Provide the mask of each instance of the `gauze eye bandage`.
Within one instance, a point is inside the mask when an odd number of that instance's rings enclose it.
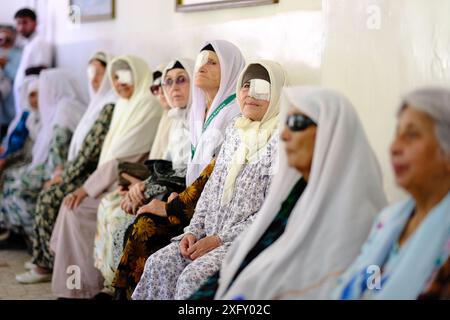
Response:
[[[258,100],[261,100],[270,101],[271,91],[270,83],[268,81],[260,79],[251,79],[250,82],[249,96],[254,98]]]
[[[209,58],[210,52],[205,50],[203,51],[201,51],[199,55],[197,57],[195,65],[195,73],[197,73],[201,67],[207,64]]]
[[[88,65],[87,71],[87,75],[89,80],[90,80],[94,79],[96,72],[96,70],[94,66],[90,65],[89,67]]]
[[[132,85],[134,84],[131,70],[118,70],[117,72],[116,70],[116,75],[118,78],[118,82],[121,84],[128,85]]]
[[[28,95],[34,92],[38,92],[39,86],[39,81],[35,81],[31,82],[28,88]]]

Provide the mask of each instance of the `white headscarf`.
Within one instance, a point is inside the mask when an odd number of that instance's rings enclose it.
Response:
[[[238,130],[241,139],[241,143],[233,156],[231,163],[228,166],[228,172],[225,181],[223,195],[221,201],[222,204],[226,204],[232,199],[235,181],[243,165],[249,162],[253,157],[257,156],[259,151],[263,149],[269,141],[278,126],[279,122],[278,116],[280,107],[280,101],[281,91],[286,81],[286,74],[282,67],[276,62],[265,60],[258,60],[246,65],[237,82],[236,93],[238,96],[243,84],[243,79],[246,74],[248,69],[253,65],[258,64],[264,67],[267,71],[269,75],[270,81],[271,94],[269,106],[261,121],[253,121],[243,116],[236,120],[235,126]]]
[[[41,125],[39,111],[33,108],[29,104],[29,97],[32,92],[38,92],[39,88],[39,76],[34,75],[32,76],[28,76],[25,78],[23,86],[19,89],[22,101],[26,102],[25,110],[29,112],[29,115],[26,121],[26,126],[29,132],[29,136],[33,142],[35,141],[38,135],[41,128]]]
[[[294,87],[284,89],[282,122],[289,106],[294,105],[318,124],[312,166],[307,187],[293,209],[286,228],[281,237],[252,261],[239,275],[228,291],[226,290],[237,269],[249,251],[260,238],[279,211],[282,203],[300,177],[299,172],[287,166],[287,157],[283,147],[280,151],[280,170],[272,184],[267,198],[256,220],[243,237],[236,241],[223,263],[219,288],[216,297],[229,299],[240,296],[246,299],[277,299],[300,298],[319,299],[327,298],[339,274],[345,270],[357,255],[361,245],[367,237],[373,220],[378,211],[386,204],[379,165],[356,113],[350,102],[339,94],[325,89]]]
[[[35,75],[30,75],[25,78],[22,85],[18,89],[19,94],[24,104],[19,114],[16,114],[14,118],[11,122],[8,127],[7,136],[3,139],[4,147],[7,147],[7,144],[11,135],[16,128],[22,117],[23,112],[26,111],[30,112],[29,119],[31,115],[35,119],[39,117],[38,113],[39,112],[29,106],[29,98],[28,100],[29,94],[33,91],[29,91],[34,87],[39,86],[39,76]],[[36,137],[34,135],[34,140]]]
[[[150,160],[160,159],[164,158],[167,152],[167,148],[170,130],[171,125],[172,121],[168,116],[168,110],[160,106],[163,110],[162,114],[152,148],[149,157]],[[167,65],[167,62],[158,66],[157,67],[153,74],[154,75],[156,71],[160,71],[161,75],[159,78],[153,78],[153,84],[158,79],[161,84],[162,79],[162,73]]]
[[[81,146],[89,131],[97,119],[104,106],[108,104],[113,103],[117,100],[115,93],[112,88],[106,72],[97,93],[94,90],[89,80],[89,88],[90,102],[73,135],[69,149],[68,160],[70,161],[74,160],[80,150]],[[108,54],[101,52],[97,52],[91,59],[90,61],[96,59],[108,64],[111,58]]]
[[[190,140],[188,126],[188,116],[192,103],[191,90],[189,90],[189,99],[186,108],[176,108],[172,106],[168,113],[168,116],[171,120],[171,127],[169,133],[169,138],[165,158],[172,161],[173,168],[186,168],[190,155]],[[192,87],[194,79],[193,80],[194,61],[187,59],[178,59],[169,63],[164,70],[162,76],[162,82],[163,82],[169,70],[173,69],[174,64],[178,61],[181,64],[188,75],[189,79],[190,87]],[[163,89],[167,101],[170,106],[170,100],[168,96],[167,91]]]
[[[192,94],[193,98],[193,104],[189,117],[189,127],[191,138],[191,144],[196,150],[194,156],[188,165],[187,175],[186,179],[187,185],[190,185],[210,162],[215,154],[219,150],[224,138],[225,129],[232,119],[238,115],[240,111],[238,106],[236,100],[221,111],[210,124],[207,129],[203,133],[203,126],[205,121],[206,99],[202,90],[194,85]],[[206,120],[213,111],[224,101],[231,95],[235,93],[237,80],[240,73],[244,67],[245,61],[239,49],[231,43],[223,40],[216,40],[205,43],[202,48],[211,43],[217,55],[220,63],[221,77],[220,86],[206,117]]]
[[[87,100],[78,82],[72,74],[65,70],[59,69],[49,69],[41,72],[39,83],[39,110],[42,130],[39,134],[36,142],[33,147],[33,160],[28,169],[32,170],[38,166],[46,162],[49,154],[53,135],[53,130],[55,126],[68,129],[73,132],[78,124],[87,107]]]
[[[111,125],[102,148],[99,164],[100,165],[110,161],[146,153],[151,149],[162,113],[162,109],[155,97],[154,98],[149,89],[152,81],[152,75],[146,62],[137,57],[128,55],[114,58],[108,66],[108,75],[112,84],[114,66],[115,62],[127,64],[130,67],[134,81],[134,91],[130,99],[126,99],[119,97],[116,104]]]

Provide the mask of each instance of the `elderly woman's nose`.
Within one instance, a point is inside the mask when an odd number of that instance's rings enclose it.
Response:
[[[400,142],[398,137],[395,137],[392,143],[391,144],[390,149],[391,155],[397,155],[401,154],[402,151],[401,142]]]
[[[207,70],[207,65],[205,64],[201,66],[198,70],[199,73],[205,73]]]
[[[288,141],[290,138],[290,133],[289,129],[285,127],[282,131],[281,134],[281,139],[284,141]]]

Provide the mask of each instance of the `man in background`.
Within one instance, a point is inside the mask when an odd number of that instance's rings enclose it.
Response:
[[[8,126],[15,116],[15,105],[14,96],[12,88],[21,59],[22,50],[15,46],[15,42],[16,34],[14,28],[7,26],[0,26],[0,142],[6,134]]]
[[[50,43],[46,42],[38,33],[37,28],[38,23],[36,14],[33,10],[26,8],[18,10],[14,16],[18,35],[16,45],[23,48],[22,56],[14,83],[15,114],[21,114],[24,102],[20,101],[19,89],[23,83],[25,76],[25,70],[31,67],[42,66],[51,67],[53,63],[53,49]]]

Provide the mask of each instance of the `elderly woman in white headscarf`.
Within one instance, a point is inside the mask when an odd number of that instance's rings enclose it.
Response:
[[[280,152],[280,169],[267,198],[254,223],[235,243],[224,261],[220,273],[219,286],[215,297],[219,299],[321,299],[326,298],[337,277],[351,262],[357,254],[358,248],[368,234],[371,222],[377,211],[386,204],[379,165],[355,111],[350,102],[339,94],[326,89],[294,87],[284,89],[284,112],[289,112],[287,119],[284,115],[281,120],[287,122],[282,134],[283,148]]]
[[[183,192],[183,199],[189,201],[181,204],[189,206],[190,210],[182,210],[182,220],[166,214],[166,207],[167,203],[158,199],[154,199],[142,209],[144,213],[139,216],[127,232],[129,236],[125,244],[124,251],[115,276],[114,284],[116,294],[120,291],[125,292],[129,299],[142,274],[146,259],[153,253],[168,243],[172,237],[180,233],[187,224],[192,216],[193,209],[214,166],[213,158],[216,157],[222,143],[226,127],[239,113],[235,91],[237,80],[245,64],[243,56],[236,46],[226,41],[218,40],[205,43],[198,55],[193,78],[192,105],[189,117],[189,129],[191,148],[185,183],[188,187]],[[135,208],[141,205],[142,193],[131,202],[131,208]],[[131,193],[139,194],[139,186],[135,186]],[[177,197],[177,203],[181,201],[175,192],[169,199]],[[148,236],[148,225],[151,225],[151,237]]]
[[[244,58],[238,48],[231,43],[223,40],[214,40],[206,43],[197,58],[195,69],[195,85],[193,89],[193,107],[190,113],[189,125],[191,138],[191,158],[188,167],[186,183],[190,185],[200,174],[203,170],[218,153],[224,138],[224,133],[231,120],[239,114],[239,108],[236,99],[236,81],[245,64]]]
[[[450,299],[450,293],[450,117],[450,89],[436,87],[428,87],[413,91],[405,97],[398,114],[397,130],[391,146],[391,160],[397,184],[411,195],[409,199],[383,209],[373,224],[372,231],[359,256],[340,279],[333,293],[334,299]]]
[[[39,110],[42,128],[33,147],[33,159],[31,164],[17,169],[5,176],[5,180],[0,208],[0,224],[5,222],[9,229],[20,232],[22,229],[28,237],[32,236],[34,212],[37,198],[45,182],[51,178],[52,174],[57,167],[63,166],[67,159],[71,137],[86,108],[87,104],[78,81],[68,71],[57,69],[42,71],[39,82]]]
[[[190,59],[179,59],[169,63],[163,70],[161,83],[165,98],[171,108],[168,113],[168,117],[171,121],[166,145],[166,149],[161,158],[149,160],[167,160],[167,172],[158,172],[168,181],[175,179],[184,180],[188,161],[190,154],[190,144],[188,127],[188,115],[191,105],[190,88],[194,64]],[[130,224],[136,219],[136,208],[127,208],[128,213],[122,210],[116,191],[103,198],[99,207],[97,219],[97,231],[94,250],[95,267],[101,271],[105,281],[105,287],[103,292],[112,295],[112,284],[117,266],[122,255],[125,232]],[[146,180],[138,183],[135,187],[139,192],[132,194],[134,189],[119,198],[128,203],[122,205],[123,208],[131,204],[131,198],[139,197],[140,203],[147,202],[156,196],[168,194],[167,186],[151,176]],[[166,127],[160,129],[166,131]]]
[[[228,126],[224,143],[217,158],[215,168],[200,197],[189,225],[184,229],[184,233],[172,239],[172,243],[153,254],[146,262],[144,273],[133,294],[133,299],[186,299],[211,275],[219,269],[223,258],[234,239],[250,225],[263,202],[273,174],[277,159],[278,135],[277,131],[280,93],[285,81],[285,74],[280,65],[269,61],[256,61],[245,68],[237,82],[236,91],[242,115]]]
[[[111,58],[106,53],[98,52],[91,59],[88,66],[88,73],[91,101],[73,136],[69,149],[68,162],[62,171],[58,174],[47,184],[46,189],[40,192],[37,200],[34,217],[32,261],[27,263],[26,268],[31,270],[24,274],[17,276],[17,280],[23,283],[33,283],[50,279],[49,274],[53,267],[53,255],[50,251],[49,246],[50,239],[60,206],[65,196],[82,185],[95,170],[99,160],[101,148],[109,129],[112,118],[116,96],[112,89],[109,79],[106,75],[106,68]]]
[[[50,248],[55,254],[53,270],[52,285],[53,292],[56,296],[66,298],[91,298],[100,291],[103,286],[102,276],[94,266],[93,255],[94,239],[96,230],[97,212],[101,199],[108,193],[116,189],[118,174],[118,161],[140,162],[147,158],[151,148],[162,112],[161,107],[150,92],[151,74],[147,64],[142,59],[132,56],[120,56],[111,61],[108,67],[108,75],[119,98],[116,104],[111,124],[102,147],[99,162],[97,168],[81,186],[71,194],[67,195],[59,212],[50,242]],[[67,286],[68,277],[67,268],[74,265],[78,266],[82,274],[80,289],[74,290]]]
[[[11,124],[12,129],[10,133],[6,138],[4,151],[0,152],[0,173],[8,168],[15,166],[21,166],[31,162],[32,155],[31,151],[33,144],[37,137],[40,127],[40,121],[38,107],[38,97],[39,77],[34,75],[26,78],[20,90],[20,92],[23,97],[22,101],[26,101],[27,104],[21,115],[17,117],[15,122]]]

